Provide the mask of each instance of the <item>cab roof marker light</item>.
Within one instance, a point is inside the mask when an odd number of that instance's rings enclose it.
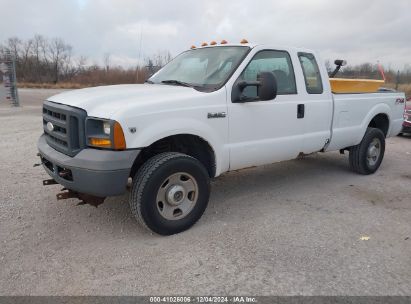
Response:
[[[213,46],[217,44],[217,42],[215,41],[211,41],[210,44],[210,46]]]
[[[248,40],[244,39],[243,39],[239,42],[242,44],[247,44],[248,42]]]
[[[193,45],[192,44],[191,49],[196,49],[196,47],[197,46]]]
[[[223,40],[219,43],[223,45],[229,43],[225,40]]]
[[[205,42],[204,42],[200,45],[203,47],[207,46],[209,45]]]

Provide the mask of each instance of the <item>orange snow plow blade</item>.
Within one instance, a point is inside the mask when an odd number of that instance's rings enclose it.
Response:
[[[334,93],[368,93],[377,92],[378,90],[385,82],[384,80],[357,79],[330,78],[331,90]]]

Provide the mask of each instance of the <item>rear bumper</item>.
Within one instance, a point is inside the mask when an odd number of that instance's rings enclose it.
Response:
[[[92,149],[84,149],[73,157],[71,157],[57,151],[48,145],[43,134],[38,141],[38,148],[42,161],[43,166],[46,171],[54,180],[68,189],[75,191],[101,197],[119,195],[125,192],[130,171],[134,161],[141,150],[111,151]],[[63,171],[71,171],[69,175],[63,177],[59,175]]]

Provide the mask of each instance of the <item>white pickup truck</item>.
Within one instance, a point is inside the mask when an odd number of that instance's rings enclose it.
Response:
[[[381,92],[358,94],[332,94],[326,69],[315,52],[304,49],[242,43],[213,45],[190,49],[180,54],[143,84],[96,87],[67,92],[48,98],[43,107],[43,133],[38,142],[39,155],[45,169],[52,179],[44,180],[44,184],[62,184],[67,191],[57,195],[58,199],[77,197],[87,203],[98,205],[105,197],[124,194],[131,179],[130,207],[133,215],[147,228],[159,234],[166,235],[177,233],[189,228],[201,217],[208,203],[210,188],[209,180],[228,171],[293,159],[301,155],[316,152],[349,151],[349,163],[353,171],[362,174],[375,173],[384,157],[385,138],[397,135],[402,127],[405,97],[403,93]]]

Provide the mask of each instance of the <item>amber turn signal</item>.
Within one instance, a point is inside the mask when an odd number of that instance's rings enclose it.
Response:
[[[113,148],[116,150],[122,150],[126,149],[126,144],[124,134],[121,125],[117,122],[115,122],[113,128],[114,129],[113,136],[114,140],[114,144]]]
[[[93,147],[105,148],[109,149],[120,150],[125,150],[126,148],[126,143],[123,131],[121,126],[118,122],[114,122],[111,127],[111,136],[109,135],[105,135],[97,137],[89,137],[88,140],[89,145]]]
[[[89,137],[89,144],[92,146],[107,148],[111,148],[112,144],[110,139],[100,138],[95,138],[91,137],[90,139]]]

